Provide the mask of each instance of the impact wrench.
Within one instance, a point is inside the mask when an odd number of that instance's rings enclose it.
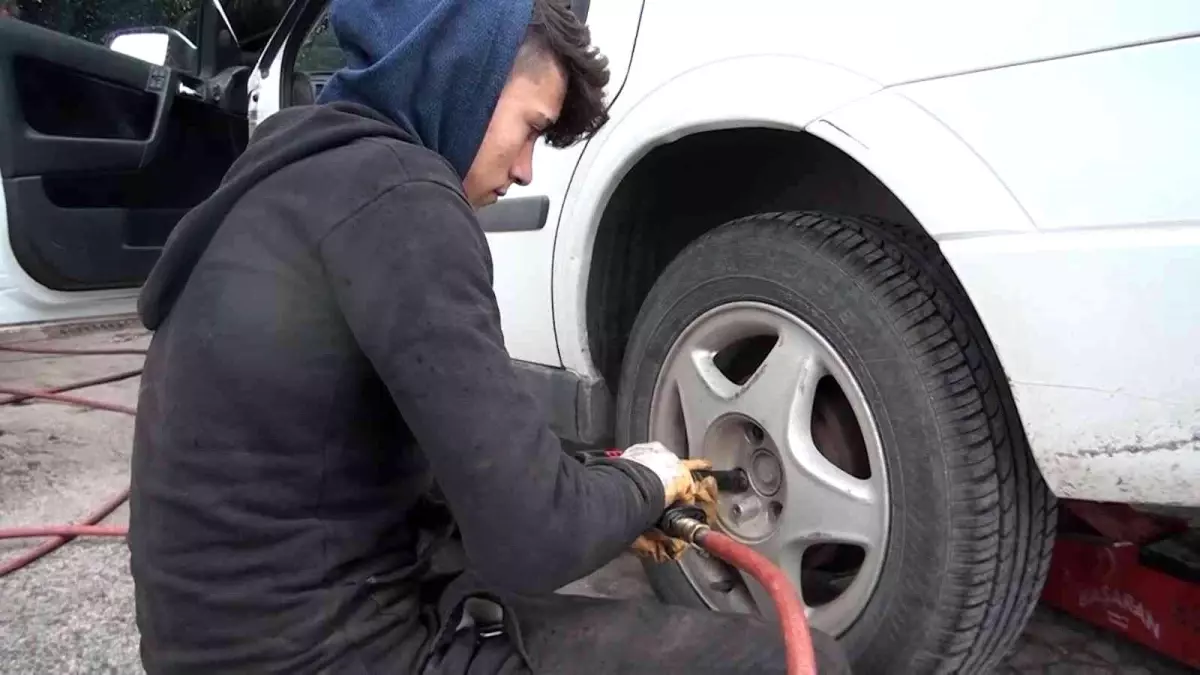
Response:
[[[669,537],[681,540],[703,550],[730,565],[750,575],[761,584],[771,598],[779,617],[785,648],[788,675],[817,675],[815,657],[805,609],[797,591],[785,573],[764,556],[753,549],[710,527],[704,510],[696,505],[677,504],[668,508],[657,523],[657,528]],[[741,493],[750,490],[749,478],[742,469],[727,470],[692,470],[693,479],[699,481],[710,476],[715,480],[719,493]],[[601,451],[583,451],[576,454],[582,458],[615,458],[620,456],[621,450],[610,449]]]

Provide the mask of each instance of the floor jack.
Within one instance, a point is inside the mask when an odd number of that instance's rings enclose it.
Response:
[[[1200,668],[1200,532],[1183,519],[1146,513],[1125,505],[1067,501],[1060,504],[1061,521],[1042,600],[1049,605],[1196,668]]]

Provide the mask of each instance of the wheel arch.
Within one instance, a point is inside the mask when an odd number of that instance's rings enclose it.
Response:
[[[591,380],[601,377],[589,350],[587,332],[587,298],[597,236],[606,220],[610,222],[621,207],[614,199],[656,150],[705,135],[740,129],[761,129],[797,133],[821,115],[880,89],[879,84],[835,66],[794,56],[763,54],[722,58],[676,72],[670,68],[646,63],[635,57],[628,80],[610,111],[610,121],[582,152],[564,199],[554,246],[553,299],[555,326],[563,367]]]
[[[877,217],[899,224],[936,247],[938,239],[1035,230],[1031,220],[995,174],[958,136],[930,114],[895,92],[861,93],[870,86],[853,78],[820,102],[813,96],[809,115],[788,105],[795,102],[793,94],[752,95],[736,84],[715,114],[687,105],[688,98],[661,89],[630,107],[584,154],[566,199],[562,221],[573,226],[560,228],[555,249],[555,312],[560,351],[566,368],[590,378],[603,378],[614,388],[629,327],[654,279],[681,248],[722,222],[759,211],[822,210]],[[832,67],[808,62],[810,80],[830,79]],[[705,87],[731,83],[733,73],[724,73]],[[726,71],[743,59],[721,62]]]

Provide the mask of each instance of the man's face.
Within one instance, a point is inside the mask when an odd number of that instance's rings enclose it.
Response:
[[[565,98],[566,80],[558,66],[551,59],[536,54],[518,57],[524,62],[519,62],[502,91],[479,150],[464,180],[464,189],[471,206],[478,209],[493,203],[506,192],[512,184],[527,185],[532,181],[532,159],[534,144],[545,129],[557,119]]]

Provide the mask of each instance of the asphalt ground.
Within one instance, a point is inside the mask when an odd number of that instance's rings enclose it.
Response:
[[[30,567],[0,579],[0,674],[141,673],[127,550],[122,539],[78,539]],[[133,419],[123,415],[44,403],[0,407],[0,527],[72,522],[126,486]],[[1039,607],[1019,644],[999,673],[1113,673],[1173,675],[1196,672],[1055,611]],[[45,357],[0,353],[0,385],[42,388],[137,368],[142,360],[136,356]],[[563,592],[600,596],[653,599],[637,560],[621,558],[601,571],[566,588]],[[59,348],[144,348],[149,340],[144,332],[114,324],[96,332],[39,333],[37,345]],[[79,395],[131,406],[136,404],[138,379],[84,389]],[[0,561],[7,560],[35,542],[0,540]],[[128,515],[122,507],[105,524],[125,524]],[[14,338],[0,335],[0,343]]]

